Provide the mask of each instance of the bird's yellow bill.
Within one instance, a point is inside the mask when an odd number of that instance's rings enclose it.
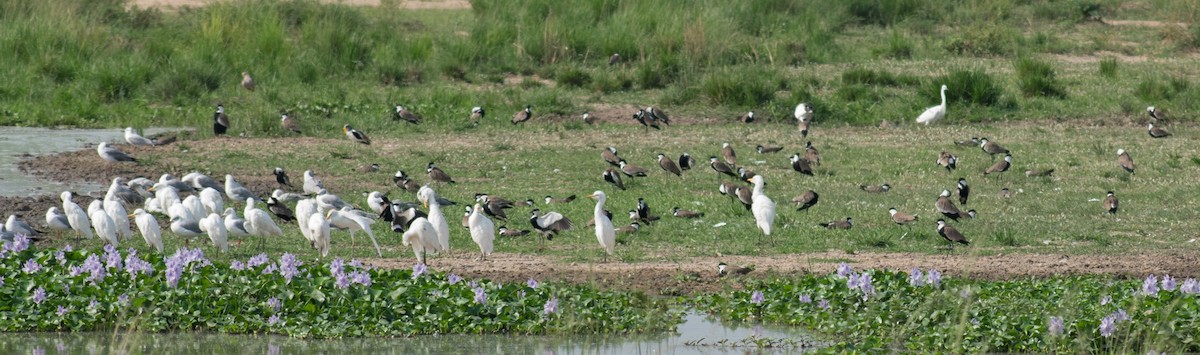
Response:
[[[332,210],[330,211],[328,211],[325,218],[327,219],[331,219],[331,216],[333,212],[336,212]]]
[[[129,214],[128,217],[130,218],[134,218],[135,216],[135,214]]]
[[[752,178],[747,178],[749,179],[745,179],[745,181],[750,182],[752,182]]]
[[[149,192],[153,192],[155,191],[155,187],[153,186],[148,189]]]

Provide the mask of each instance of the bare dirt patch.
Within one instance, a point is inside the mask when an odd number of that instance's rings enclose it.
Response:
[[[1177,22],[1168,22],[1145,20],[1106,20],[1103,22],[1110,25],[1125,26],[1154,27],[1178,26],[1186,28],[1188,24]]]

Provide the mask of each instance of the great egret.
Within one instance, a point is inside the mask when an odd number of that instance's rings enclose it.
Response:
[[[228,198],[234,201],[243,201],[247,199],[254,198],[255,196],[252,192],[234,180],[232,175],[227,174],[225,177],[225,182],[224,191]]]
[[[438,234],[431,223],[425,217],[418,217],[412,221],[403,235],[402,242],[404,246],[411,246],[416,257],[419,263],[423,264],[427,264],[426,254],[430,251],[437,251],[441,250],[441,245],[438,239]]]
[[[339,229],[348,230],[351,235],[353,244],[353,236],[355,231],[365,231],[370,238],[377,252],[377,257],[382,257],[381,250],[374,236],[370,226],[374,221],[353,213],[347,213],[337,210],[330,210],[325,217],[331,226]]]
[[[598,241],[605,253],[602,258],[602,262],[607,262],[607,256],[613,254],[616,244],[615,229],[611,221],[604,212],[604,204],[606,201],[606,194],[602,191],[597,190],[588,197],[597,201],[594,211],[595,231]]]
[[[437,194],[432,188],[425,186],[418,191],[418,198],[428,209],[428,220],[433,226],[437,234],[441,250],[449,252],[450,248],[450,231],[448,223],[440,208],[440,204],[437,199]]]
[[[142,209],[137,209],[129,217],[133,217],[135,222],[147,245],[154,247],[160,254],[163,252],[163,243],[161,235],[161,228],[154,217]]]
[[[486,260],[486,255],[493,253],[493,244],[495,236],[495,227],[493,222],[483,214],[483,207],[478,203],[474,205],[473,211],[468,219],[468,226],[473,241],[479,246],[481,253],[480,260]]]
[[[940,89],[941,97],[941,105],[931,107],[918,116],[916,122],[927,126],[943,118],[946,112],[946,98],[945,93],[948,88],[946,85],[942,85]]]
[[[757,175],[748,180],[754,184],[752,193],[752,199],[751,210],[754,216],[757,225],[768,238],[771,235],[772,225],[776,215],[775,204],[770,198],[765,195],[763,191],[765,182],[761,175]]]
[[[110,218],[116,231],[117,235],[123,239],[127,239],[133,236],[127,216],[128,214],[126,210],[118,200],[112,199],[107,199],[103,201],[103,209]]]
[[[65,191],[60,194],[63,206],[63,210],[67,217],[70,227],[82,236],[89,238],[93,237],[89,216],[82,207],[72,201],[72,193],[69,191]]]
[[[243,215],[246,221],[245,226],[247,231],[252,235],[261,237],[260,245],[265,248],[265,241],[267,236],[283,236],[282,231],[277,224],[273,221],[268,213],[260,209],[254,208],[254,198],[247,198]]]
[[[306,217],[303,219],[307,220],[307,225],[300,229],[306,230],[305,236],[310,236],[313,246],[320,253],[321,257],[326,257],[330,249],[330,245],[331,233],[329,220],[322,218],[314,218]]]
[[[155,145],[154,141],[144,137],[135,132],[132,127],[126,127],[124,133],[124,137],[127,142],[132,145]]]
[[[154,194],[154,198],[157,202],[160,210],[167,211],[172,206],[181,203],[181,199],[179,196],[179,190],[171,186],[163,185],[156,185],[150,189]],[[148,211],[153,211],[148,204]]]
[[[210,213],[199,199],[199,198],[194,195],[184,198],[182,205],[192,217],[191,219],[198,221],[206,216]]]
[[[224,197],[220,191],[212,188],[205,188],[199,193],[199,201],[204,208],[206,213],[221,213],[224,209],[223,203]]]
[[[101,209],[93,212],[90,216],[92,226],[95,230],[98,236],[112,245],[117,246],[119,242],[117,238],[117,230],[111,218]]]
[[[221,216],[215,213],[210,213],[208,216],[200,220],[199,225],[203,231],[207,233],[211,241],[218,250],[223,253],[228,252],[228,231]]]

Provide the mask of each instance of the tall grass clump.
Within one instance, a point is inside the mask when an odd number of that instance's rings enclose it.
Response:
[[[751,67],[733,67],[711,72],[705,76],[701,84],[702,90],[706,98],[714,104],[721,105],[731,105],[752,107],[761,105],[773,98],[775,93],[781,84],[780,74],[774,70]]]
[[[943,47],[948,52],[958,55],[983,56],[997,56],[1008,55],[1014,52],[1018,42],[1019,34],[1012,28],[996,24],[975,24],[957,31],[958,35],[951,38]]]
[[[1147,102],[1155,102],[1172,100],[1181,93],[1185,93],[1190,88],[1190,84],[1186,79],[1175,77],[1169,78],[1149,78],[1144,80],[1138,84],[1134,91],[1134,95]]]
[[[1118,63],[1116,59],[1111,57],[1102,59],[1099,63],[1099,74],[1103,77],[1110,78],[1115,78],[1117,75],[1118,67]]]
[[[1028,57],[1018,58],[1014,63],[1018,79],[1018,86],[1021,92],[1026,96],[1038,96],[1056,98],[1065,98],[1067,94],[1062,84],[1057,80],[1055,72],[1051,64]]]
[[[947,85],[947,101],[968,103],[981,106],[996,106],[1001,103],[1001,98],[1003,94],[1003,90],[993,77],[980,69],[956,71],[948,75],[934,80],[933,85],[925,85],[921,93],[922,97],[939,97],[940,84]]]
[[[915,0],[853,0],[844,2],[848,13],[856,18],[860,23],[884,26],[891,26],[908,18],[908,17],[920,14],[921,7],[924,2]]]

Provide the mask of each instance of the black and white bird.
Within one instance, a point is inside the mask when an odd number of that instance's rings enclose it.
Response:
[[[223,105],[219,104],[216,106],[216,110],[213,116],[213,129],[214,135],[225,135],[230,126],[230,122],[228,117],[225,112]]]
[[[604,161],[613,166],[619,166],[622,159],[619,156],[616,148],[611,146],[605,148],[602,152],[601,156]]]
[[[559,232],[571,230],[573,226],[572,222],[568,218],[557,212],[548,212],[542,216],[540,209],[533,209],[530,220],[531,226],[543,234],[547,240],[552,240]]]
[[[819,194],[811,189],[800,195],[793,198],[792,201],[797,204],[797,211],[806,211],[810,208],[817,204],[819,200]]]
[[[695,159],[690,156],[687,152],[683,152],[680,156],[678,160],[678,165],[680,169],[685,171],[690,169],[696,165]]]
[[[982,137],[980,141],[981,150],[990,155],[994,161],[996,154],[1008,154],[1009,150],[992,141],[985,137]]]
[[[781,146],[765,146],[760,144],[756,146],[756,152],[760,154],[773,153],[781,151],[784,148]]]
[[[511,121],[512,124],[516,124],[525,122],[531,119],[532,116],[531,105],[527,105],[525,109],[521,111],[517,111],[517,112],[513,114]]]
[[[446,183],[453,184],[457,183],[450,176],[441,169],[436,166],[434,162],[430,162],[427,166],[427,174],[430,180],[441,183]]]
[[[396,105],[393,114],[393,120],[403,120],[413,124],[419,123],[422,119],[422,117],[407,109],[401,105]]]
[[[751,123],[755,122],[754,111],[750,111],[742,115],[737,118],[738,121],[744,123]]]
[[[569,203],[574,201],[578,197],[575,195],[571,195],[567,197],[563,198],[555,198],[550,195],[544,196],[544,201],[546,205],[552,204],[556,204]]]
[[[714,157],[710,157],[710,165],[712,169],[720,174],[728,175],[736,178],[737,176],[735,171],[728,165],[723,162],[719,161],[717,157],[713,156]]]
[[[291,115],[287,113],[282,113],[280,123],[281,127],[289,131],[297,134],[302,133],[299,123],[296,118]]]
[[[514,237],[528,235],[530,231],[526,230],[513,230],[509,229],[505,226],[501,226],[498,230],[498,234],[509,237]]]
[[[628,225],[615,229],[615,233],[620,234],[634,234],[640,231],[640,224],[635,221]]]
[[[277,183],[281,186],[294,187],[290,183],[290,179],[282,167],[275,167],[274,171],[273,173],[276,179]]]
[[[956,168],[957,160],[956,156],[945,151],[941,151],[937,160],[936,161],[937,165],[944,167],[948,173],[952,173]]]
[[[1155,127],[1153,123],[1148,124],[1148,134],[1153,138],[1164,138],[1172,135],[1171,133],[1159,127]]]
[[[832,221],[825,223],[819,223],[818,225],[825,228],[830,229],[851,229],[853,225],[852,218],[848,217],[844,220],[840,220]]]
[[[659,165],[661,168],[669,173],[674,174],[680,177],[682,172],[675,162],[660,152],[657,156]]]
[[[1112,190],[1107,191],[1106,197],[1103,203],[1103,206],[1106,212],[1110,214],[1116,214],[1118,210],[1119,206],[1119,201]]]
[[[652,216],[650,208],[643,198],[639,196],[637,206],[635,211],[637,219],[648,224],[653,221],[659,219],[659,216]]]
[[[585,124],[592,125],[596,122],[597,119],[596,116],[591,115],[590,112],[584,112],[582,116],[582,120]]]
[[[620,62],[621,57],[619,53],[614,53],[609,57],[608,64],[610,66],[614,65]]]
[[[630,177],[643,177],[647,176],[647,169],[629,164],[623,159],[618,162],[619,163],[620,170],[626,175]]]
[[[949,244],[952,250],[953,246],[953,243],[959,243],[965,245],[969,245],[969,241],[958,231],[954,228],[948,225],[942,218],[937,221],[937,231]]]
[[[890,184],[885,183],[878,186],[861,184],[859,186],[860,190],[869,193],[885,193],[890,191]]]
[[[471,109],[471,113],[469,118],[472,123],[472,125],[477,126],[481,120],[485,117],[485,113],[484,109],[480,106],[476,106]]]
[[[919,216],[900,212],[894,207],[889,209],[889,213],[894,223],[898,225],[907,226],[913,222],[919,221]]]
[[[754,271],[755,267],[753,265],[749,266],[741,267],[731,268],[724,262],[718,262],[718,269],[717,273],[718,277],[723,277],[731,274],[734,275],[744,275]]]
[[[793,154],[789,159],[791,163],[793,170],[804,175],[812,176],[814,175],[813,170],[808,160],[803,158],[798,154]]]
[[[805,159],[809,161],[810,165],[815,166],[819,166],[821,162],[821,158],[819,152],[811,142],[812,141],[807,141],[805,145]]]
[[[984,171],[984,176],[991,174],[1000,173],[1008,171],[1011,166],[1012,162],[1012,157],[1010,154],[1006,154],[1003,160],[997,162]]]
[[[612,184],[618,188],[622,190],[626,189],[623,183],[622,179],[620,175],[616,170],[612,168],[608,168],[602,175],[603,180],[607,182]]]
[[[649,120],[656,123],[661,122],[666,125],[670,125],[670,120],[667,114],[663,111],[657,108],[653,107],[645,107],[645,113],[649,116]]]
[[[1146,110],[1149,115],[1155,122],[1159,122],[1161,123],[1167,119],[1167,116],[1164,111],[1159,109],[1154,106],[1149,106]]]
[[[355,142],[367,145],[371,144],[370,140],[365,134],[358,130],[353,128],[348,124],[343,125],[343,130],[346,136],[351,140]]]
[[[935,210],[946,217],[956,221],[960,218],[961,212],[955,203],[950,198],[950,192],[944,189],[935,202]]]
[[[965,178],[960,178],[957,183],[956,193],[957,193],[959,203],[963,205],[967,204],[970,193],[970,189]]]
[[[740,166],[737,170],[738,178],[744,181],[749,181],[749,179],[759,174]]]
[[[704,213],[682,209],[678,207],[674,207],[673,210],[672,215],[678,218],[683,218],[687,219],[694,218],[700,218],[704,216]]]
[[[1128,152],[1123,149],[1118,149],[1117,153],[1118,157],[1117,161],[1119,166],[1123,169],[1129,173],[1133,174],[1135,170],[1135,165],[1133,161]]]
[[[279,219],[286,222],[294,221],[296,218],[294,212],[287,206],[274,197],[270,197],[266,203],[270,211]]]

